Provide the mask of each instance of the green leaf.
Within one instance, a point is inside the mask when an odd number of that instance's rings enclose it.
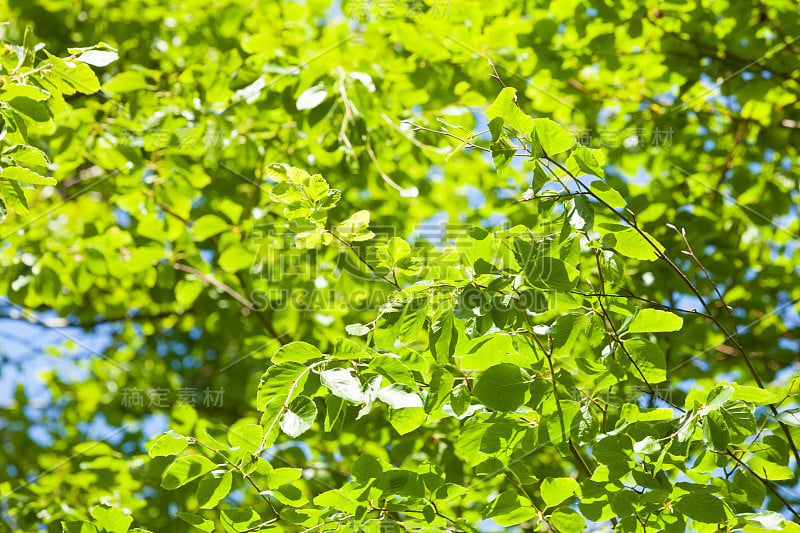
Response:
[[[37,87],[30,85],[21,85],[14,83],[3,86],[0,90],[0,101],[4,101],[8,102],[17,97],[23,97],[37,102],[47,100],[50,96],[48,93]]]
[[[751,387],[732,382],[724,382],[719,385],[726,385],[733,388],[733,394],[731,397],[732,400],[739,400],[758,405],[766,405],[772,403],[776,403],[780,401],[780,397],[766,390],[759,387]]]
[[[389,421],[393,428],[401,435],[405,435],[418,428],[423,424],[427,417],[427,415],[421,405],[420,400],[420,407],[410,407],[392,410],[389,416]],[[413,396],[418,398],[415,394]]]
[[[644,380],[651,384],[657,384],[666,380],[666,360],[662,351],[656,344],[644,339],[637,338],[629,340],[624,343],[625,348],[633,360],[633,364],[628,371],[631,376],[639,380]]]
[[[427,294],[422,294],[414,297],[406,306],[401,318],[398,337],[401,343],[409,343],[417,340],[419,333],[424,325],[428,308],[428,298]]]
[[[276,468],[269,473],[267,484],[270,489],[274,489],[296,480],[300,478],[302,474],[302,470],[298,468]]]
[[[499,526],[508,527],[528,521],[537,515],[536,511],[530,504],[529,500],[522,498],[515,492],[509,490],[501,493],[487,506],[483,513],[485,517],[492,518]]]
[[[74,521],[66,522],[62,521],[61,524],[63,533],[97,533],[97,527],[90,522],[86,521]]]
[[[589,187],[592,193],[601,201],[613,208],[618,209],[622,209],[627,205],[621,194],[605,182],[600,180],[596,180],[591,183]]]
[[[302,364],[291,362],[271,366],[261,378],[258,390],[256,404],[258,411],[265,411],[268,403],[274,399],[278,399],[281,405],[292,400],[302,388],[303,384],[300,380],[306,376],[307,367]]]
[[[163,473],[161,485],[164,489],[172,490],[184,485],[214,469],[216,465],[204,456],[194,455],[176,458]]]
[[[489,368],[481,374],[473,390],[473,394],[486,406],[497,411],[513,411],[520,407],[525,401],[525,396],[532,378],[524,370],[513,364],[503,363]]]
[[[577,480],[570,478],[552,478],[548,477],[542,483],[540,488],[543,501],[547,507],[555,507],[574,494],[578,486]]]
[[[547,256],[539,256],[525,266],[525,273],[526,277],[530,283],[544,288],[548,288],[563,291],[569,291],[573,289],[578,277],[579,273],[577,269],[558,258]]]
[[[720,385],[710,391],[706,399],[705,405],[707,410],[714,410],[721,407],[732,398],[734,390],[732,386],[726,385]]]
[[[556,122],[546,118],[533,119],[533,127],[536,141],[547,156],[551,156],[568,150],[574,146],[575,142],[573,135]]]
[[[438,364],[445,365],[449,363],[455,352],[455,349],[458,342],[458,332],[455,326],[455,316],[452,309],[447,308],[438,313],[432,324],[430,329],[429,340],[430,349]]]
[[[353,464],[352,469],[352,475],[355,480],[363,483],[368,481],[371,479],[379,479],[383,473],[383,468],[378,460],[370,454],[361,454]]]
[[[92,517],[109,533],[126,533],[129,529],[133,521],[132,517],[128,516],[120,509],[112,507],[95,506],[91,512]]]
[[[54,56],[47,54],[50,59],[51,67],[49,73],[53,80],[65,94],[73,94],[75,91],[86,94],[91,94],[97,92],[100,88],[100,84],[96,76],[89,66],[80,62],[62,60]]]
[[[703,433],[703,439],[716,451],[724,452],[730,442],[730,434],[723,419],[722,415],[717,412],[713,411],[707,414],[704,418],[702,429]]]
[[[280,425],[281,429],[290,437],[295,438],[307,431],[313,424],[317,415],[317,409],[314,401],[305,396],[299,396],[293,400],[286,411],[281,418]]]
[[[251,251],[237,243],[227,248],[220,256],[218,261],[219,265],[225,272],[233,273],[253,267],[254,257]]]
[[[363,210],[355,213],[342,223],[336,227],[336,231],[343,240],[350,241],[363,241],[373,237],[374,235],[368,228],[370,220],[370,215],[369,211]]]
[[[22,96],[18,96],[8,102],[8,106],[15,111],[23,115],[28,119],[33,121],[42,123],[50,121],[51,117],[51,114],[47,107],[42,103],[32,99]]]
[[[373,357],[369,364],[370,368],[388,379],[392,383],[398,383],[406,385],[412,389],[416,389],[416,382],[409,368],[400,358],[393,355],[380,355],[382,356]]]
[[[23,191],[17,182],[8,180],[0,179],[0,194],[7,208],[22,215],[28,214],[28,206],[26,198]]]
[[[487,107],[486,112],[486,117],[490,120],[497,118],[502,118],[505,126],[511,128],[523,133],[527,134],[532,131],[534,124],[534,120],[519,109],[515,102],[516,89],[508,87],[502,90],[492,104]]]
[[[242,424],[240,425],[235,425],[228,430],[228,440],[231,446],[238,449],[244,453],[251,454],[258,450],[264,439],[265,428],[257,424]]]
[[[690,493],[682,497],[674,503],[674,510],[687,516],[693,520],[704,523],[719,524],[723,523],[732,515],[726,507],[722,500],[710,494],[700,493]]]
[[[231,226],[224,220],[220,217],[215,215],[209,214],[201,217],[192,225],[192,235],[196,241],[204,241],[210,237],[229,230]]]
[[[102,89],[106,92],[114,94],[126,93],[143,90],[148,88],[148,84],[143,74],[135,71],[126,71],[118,74],[104,85]]]
[[[215,530],[215,526],[213,521],[205,519],[197,515],[191,513],[183,512],[178,512],[177,515],[179,518],[196,528],[206,532],[207,533],[211,533]]]
[[[600,177],[604,175],[603,167],[606,162],[606,158],[601,150],[594,149],[578,145],[571,153],[567,161],[567,169],[574,175],[578,176],[584,174],[588,174]]]
[[[220,521],[227,533],[241,533],[252,528],[263,521],[259,514],[255,512],[252,508],[233,508],[221,510]]]
[[[549,520],[552,525],[557,531],[565,533],[580,533],[584,531],[586,527],[586,521],[578,512],[570,508],[559,508],[551,515]]]
[[[628,327],[629,333],[652,332],[667,332],[679,330],[682,326],[683,322],[682,318],[668,311],[655,310],[651,309],[643,309],[636,314]]]
[[[171,430],[162,434],[154,440],[148,449],[148,453],[150,457],[174,455],[180,453],[187,447],[189,442],[187,438],[180,435]]]
[[[301,363],[306,363],[325,357],[318,348],[308,343],[301,341],[295,341],[280,347],[273,356],[271,360],[275,364],[288,362]]]
[[[655,238],[643,231],[612,224],[601,224],[595,227],[599,233],[603,234],[602,245],[606,248],[612,249],[624,256],[640,260],[653,261],[659,257],[659,253],[664,251],[664,247]]]
[[[204,478],[199,482],[196,494],[198,503],[200,508],[207,509],[214,508],[222,499],[228,495],[231,489],[233,477],[231,472],[225,472],[218,476],[208,476]]]

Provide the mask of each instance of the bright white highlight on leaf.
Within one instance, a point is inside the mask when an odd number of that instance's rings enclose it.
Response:
[[[296,104],[297,110],[307,110],[315,108],[322,103],[327,96],[327,90],[324,86],[321,85],[312,87],[303,92],[298,98]]]
[[[378,399],[387,404],[394,409],[408,408],[413,407],[423,407],[422,399],[415,393],[405,391],[401,384],[394,384],[378,391],[377,395]]]

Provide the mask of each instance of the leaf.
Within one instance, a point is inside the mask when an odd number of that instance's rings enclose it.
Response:
[[[525,371],[513,364],[503,363],[489,368],[481,374],[473,390],[473,394],[486,406],[497,411],[514,411],[524,403],[531,379]]]
[[[133,521],[132,517],[128,516],[120,509],[113,507],[95,506],[91,512],[92,517],[109,533],[126,533],[129,529]]]
[[[486,117],[490,120],[497,118],[503,119],[504,126],[511,128],[523,133],[527,134],[532,131],[534,123],[533,119],[525,114],[516,104],[514,100],[516,93],[516,89],[512,88],[504,88],[499,94],[494,102],[486,108]]]
[[[570,478],[552,478],[548,477],[542,483],[540,488],[542,498],[547,507],[555,507],[574,494],[578,486],[577,480]]]
[[[252,528],[263,521],[259,514],[249,507],[247,508],[234,508],[221,510],[220,521],[227,533],[241,533]]]
[[[633,360],[633,364],[628,371],[631,376],[639,380],[643,379],[651,384],[657,384],[666,380],[666,360],[662,351],[658,346],[647,340],[637,338],[624,342],[625,348]]]
[[[679,500],[674,503],[674,509],[678,512],[685,515],[693,520],[705,523],[720,524],[725,522],[731,515],[722,500],[710,494],[700,493],[691,493],[681,497]]]
[[[726,385],[733,388],[733,394],[731,397],[732,400],[739,400],[758,405],[766,405],[772,403],[776,403],[780,401],[780,397],[766,390],[759,387],[751,387],[732,382],[723,382],[719,385]]]
[[[228,230],[231,228],[230,224],[217,215],[210,214],[200,217],[192,226],[191,232],[194,239],[199,242],[203,241],[213,236]]]
[[[796,427],[800,427],[800,408],[796,408],[790,409],[780,412],[774,417],[779,421],[785,424]]]
[[[510,335],[502,334],[487,335],[471,340],[464,344],[459,349],[463,355],[460,356],[460,363],[459,365],[462,370],[485,370],[493,365],[504,361],[505,355],[514,352],[513,344]]]
[[[185,512],[178,512],[176,515],[184,521],[190,524],[196,528],[206,532],[207,533],[212,533],[215,529],[214,522],[211,521],[194,514]]]
[[[570,508],[559,508],[551,515],[549,521],[556,530],[563,533],[580,533],[584,531],[586,527],[586,521],[578,512]]]
[[[63,533],[97,533],[97,527],[90,522],[86,521],[74,521],[66,522],[62,521],[61,524]]]
[[[579,272],[576,268],[557,258],[548,256],[538,256],[532,261],[525,265],[525,273],[526,277],[530,283],[544,288],[548,288],[563,291],[569,291],[573,289],[579,274]]]
[[[780,531],[784,531],[785,520],[783,516],[773,511],[762,511],[757,513],[750,513],[737,515],[738,517],[743,518],[749,523],[757,525],[766,530]]]
[[[179,457],[171,463],[163,473],[161,485],[164,489],[173,490],[184,485],[214,469],[216,465],[208,459],[203,456],[195,455]]]
[[[314,401],[305,396],[299,396],[293,400],[284,414],[280,422],[281,429],[290,437],[295,438],[307,431],[313,424],[317,415],[317,409]]]
[[[322,85],[317,85],[306,90],[298,96],[296,103],[296,107],[298,111],[313,109],[322,103],[327,96],[327,89]]]
[[[307,375],[306,373],[307,367],[302,364],[291,362],[271,366],[261,378],[258,390],[256,404],[258,411],[265,411],[268,402],[274,399],[279,399],[281,405],[292,400],[297,395],[297,391],[302,389],[301,376]]]
[[[100,88],[99,81],[89,66],[81,62],[67,61],[62,60],[47,53],[51,63],[50,74],[55,80],[61,90],[66,94],[71,94],[76,91],[85,94],[91,94],[97,92]]]
[[[348,369],[336,368],[338,369],[327,370],[320,372],[320,378],[322,385],[326,387],[332,394],[352,403],[358,404],[364,402],[364,395],[361,383]]]
[[[363,483],[371,479],[379,479],[383,473],[383,468],[378,460],[370,454],[361,454],[353,464],[352,469],[352,475],[355,480]]]
[[[455,352],[456,346],[458,342],[458,332],[455,326],[455,316],[452,309],[448,308],[438,313],[432,324],[429,335],[430,339],[429,343],[430,349],[438,364],[445,365],[449,363]]]
[[[728,385],[720,385],[711,390],[707,396],[705,406],[707,410],[715,410],[723,406],[726,402],[730,400],[734,391],[733,387]]]
[[[424,410],[420,407],[409,407],[390,411],[389,421],[392,426],[400,435],[404,435],[420,427],[424,422],[427,416]]]
[[[22,215],[28,214],[28,205],[24,193],[17,182],[8,180],[0,179],[0,194],[6,205],[9,209]]]
[[[626,206],[626,202],[622,195],[607,183],[600,180],[594,180],[589,187],[591,192],[601,201],[613,208],[617,209],[621,209]]]
[[[188,445],[188,439],[171,430],[162,434],[154,440],[148,449],[148,453],[150,457],[174,455],[183,451]]]
[[[226,272],[234,274],[239,271],[251,268],[254,262],[254,257],[250,250],[243,246],[237,243],[227,248],[220,256],[218,262],[219,266]]]
[[[628,327],[629,333],[652,332],[667,332],[679,330],[682,326],[683,322],[682,318],[668,311],[655,310],[651,309],[643,309],[636,314]]]
[[[714,450],[724,452],[730,442],[730,434],[723,419],[722,415],[717,412],[713,411],[707,414],[704,419],[702,428],[703,438]]]
[[[246,454],[251,454],[256,452],[259,448],[264,440],[265,428],[257,424],[243,424],[239,425],[235,425],[228,430],[228,440],[231,446]]]
[[[423,407],[423,402],[419,395],[413,392],[407,391],[403,385],[398,384],[394,384],[387,387],[383,388],[378,391],[377,398],[394,409],[398,409],[418,407]]]
[[[0,90],[0,101],[10,101],[15,98],[22,97],[39,102],[47,100],[50,96],[48,93],[37,87],[30,85],[23,85],[12,83],[3,86]]]
[[[406,306],[401,317],[398,337],[401,343],[409,343],[417,340],[419,333],[424,325],[428,308],[428,298],[427,294],[422,294],[414,297]]]
[[[233,477],[231,472],[225,472],[219,476],[207,476],[200,481],[196,493],[198,504],[202,509],[210,509],[215,507],[222,499],[228,495],[231,489]]]
[[[117,94],[137,91],[147,89],[148,85],[143,74],[135,71],[126,71],[118,74],[105,84],[102,89],[106,92]]]
[[[373,237],[374,235],[368,228],[370,220],[370,215],[369,211],[363,210],[355,213],[342,223],[336,227],[336,231],[343,240],[350,241],[363,241]]]
[[[355,336],[364,336],[370,332],[370,328],[362,324],[358,323],[350,324],[345,326],[345,331],[349,334]]]
[[[272,362],[276,364],[288,362],[302,363],[306,363],[325,357],[318,348],[308,343],[301,341],[295,341],[280,347],[272,357]]]
[[[598,149],[594,149],[579,145],[571,153],[567,161],[567,169],[573,174],[577,176],[584,174],[588,174],[600,177],[604,175],[603,167],[606,163],[606,159],[602,151]]]
[[[97,50],[88,50],[77,57],[77,60],[90,65],[98,67],[103,67],[108,65],[118,59],[118,55],[115,51]]]
[[[533,127],[536,141],[547,156],[551,156],[568,150],[574,146],[575,142],[573,135],[557,123],[547,118],[538,118],[533,120]],[[533,152],[536,153],[535,147]]]
[[[268,478],[267,485],[270,489],[274,489],[299,479],[302,475],[302,470],[298,468],[276,468],[269,473]]]
[[[51,115],[47,107],[42,103],[23,96],[17,96],[8,102],[9,107],[31,120],[35,122],[47,122],[51,119]]]
[[[655,238],[643,231],[641,232],[631,228],[610,224],[601,224],[595,227],[603,236],[602,243],[603,247],[611,249],[624,256],[639,260],[654,261],[660,256],[659,253],[663,252],[664,248]]]
[[[521,498],[516,492],[509,490],[501,493],[493,500],[489,504],[486,508],[483,513],[486,518],[491,518],[499,525],[505,527],[513,526],[529,520],[537,515],[536,509],[531,506],[529,500]]]
[[[417,388],[415,380],[408,366],[398,357],[391,355],[380,355],[382,356],[373,357],[369,364],[370,368],[388,379],[392,383],[398,383],[406,385],[413,389]]]

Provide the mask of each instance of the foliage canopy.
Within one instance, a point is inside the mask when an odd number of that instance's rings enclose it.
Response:
[[[1,385],[17,388],[3,392],[0,528],[23,531],[225,531],[482,531],[497,528],[543,531],[800,531],[798,361],[798,189],[800,18],[793,2],[512,2],[298,3],[206,2],[11,0],[4,6],[0,63],[0,232]],[[32,359],[46,355],[33,335],[21,342],[14,329],[23,322],[62,337],[48,352],[68,362],[32,379]],[[32,401],[28,380],[41,379],[48,390],[44,406]]]

